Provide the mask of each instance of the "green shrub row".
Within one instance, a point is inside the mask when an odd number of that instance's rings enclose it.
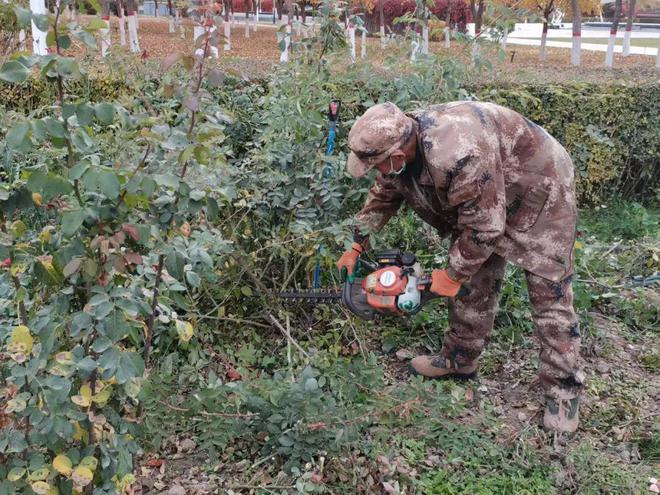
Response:
[[[514,109],[545,128],[567,148],[574,160],[580,201],[584,205],[603,203],[613,198],[636,199],[646,201],[657,199],[660,189],[660,84],[635,86],[583,84],[566,84],[507,85],[468,86],[467,91],[481,100],[497,103]],[[55,86],[41,80],[32,79],[24,83],[11,85],[0,83],[0,108],[28,113],[53,101]],[[76,95],[84,94],[91,101],[111,100],[127,90],[124,81],[110,77],[92,77],[70,82],[77,87],[69,89]],[[350,108],[369,104],[356,95],[337,95],[348,102],[346,110],[360,112],[362,108]],[[343,148],[343,132],[339,137],[338,147]],[[393,81],[383,86],[395,85]],[[379,95],[373,95],[376,102]]]
[[[542,126],[565,146],[574,160],[580,200],[584,204],[602,203],[617,197],[641,199],[647,201],[657,197],[660,186],[660,84],[634,86],[585,84],[544,84],[491,87],[475,87],[470,90],[481,99],[510,107]]]

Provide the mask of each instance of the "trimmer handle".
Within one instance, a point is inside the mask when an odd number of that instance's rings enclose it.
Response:
[[[423,291],[428,299],[435,297],[440,297],[433,293],[431,293],[430,288],[432,284],[432,280],[431,277],[425,276],[419,280],[419,285],[423,286]],[[462,284],[456,297],[463,297],[468,295],[472,292],[472,288],[469,283]]]

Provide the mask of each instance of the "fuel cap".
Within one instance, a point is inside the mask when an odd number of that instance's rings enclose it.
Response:
[[[396,275],[393,271],[389,270],[381,274],[380,278],[380,282],[382,286],[387,287],[393,286],[396,281]]]

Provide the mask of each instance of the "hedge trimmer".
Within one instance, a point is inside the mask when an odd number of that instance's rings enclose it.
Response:
[[[295,300],[303,300],[315,303],[324,303],[341,302],[354,314],[366,320],[373,320],[377,314],[386,314],[399,316],[412,315],[421,310],[430,300],[440,297],[430,291],[432,277],[423,275],[414,253],[404,253],[399,250],[388,250],[375,253],[375,263],[368,260],[361,255],[352,275],[342,274],[344,279],[341,289],[328,291],[283,292],[276,295],[281,298]],[[469,286],[464,285],[459,292],[459,297],[470,292]]]

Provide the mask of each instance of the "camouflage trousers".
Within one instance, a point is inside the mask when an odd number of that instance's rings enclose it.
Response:
[[[584,375],[578,364],[581,340],[578,321],[573,308],[572,275],[559,282],[553,282],[526,271],[529,298],[532,306],[532,314],[540,344],[539,380],[546,395],[556,399],[570,399],[579,395],[584,387]],[[450,328],[445,334],[441,354],[458,366],[464,366],[473,362],[481,353],[491,333],[501,293],[502,281],[507,260],[494,253],[469,282],[473,288],[469,295],[455,298],[449,307]]]

